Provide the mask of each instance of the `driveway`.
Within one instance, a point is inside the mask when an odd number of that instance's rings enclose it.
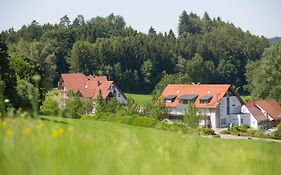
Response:
[[[261,138],[246,136],[238,136],[226,134],[219,134],[220,136],[220,138],[225,139],[237,139],[252,140],[265,141],[272,142],[281,143],[281,140],[270,139],[266,138]]]

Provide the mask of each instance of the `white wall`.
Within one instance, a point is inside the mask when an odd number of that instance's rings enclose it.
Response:
[[[115,96],[116,98],[119,103],[123,104],[127,103],[127,100],[126,99],[116,86],[114,84],[110,86],[110,90],[113,95],[113,93],[114,89],[116,93]]]
[[[217,128],[217,124],[216,109],[204,108],[199,108],[198,111],[198,113],[202,115],[209,116],[210,118],[210,126],[212,129],[216,129]]]
[[[220,101],[219,106],[218,104],[219,111],[219,115],[218,117],[220,128],[228,127],[228,126],[230,123],[239,124],[239,123],[241,119],[239,115],[234,115],[236,114],[240,114],[241,112],[241,107],[242,105],[238,98],[235,96],[229,96],[229,114],[227,114],[227,97],[223,97]],[[247,117],[243,116],[242,115],[243,121],[244,124],[244,120],[246,121],[250,120]]]

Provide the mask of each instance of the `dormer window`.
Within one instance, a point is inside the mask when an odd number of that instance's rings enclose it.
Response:
[[[165,103],[171,103],[176,99],[176,95],[170,95],[168,96],[164,99]]]
[[[199,95],[193,94],[186,94],[188,95],[184,95],[180,97],[180,103],[185,104],[194,103],[194,102],[198,96]]]
[[[211,101],[212,97],[212,95],[206,95],[201,97],[200,98],[200,104],[207,104]]]

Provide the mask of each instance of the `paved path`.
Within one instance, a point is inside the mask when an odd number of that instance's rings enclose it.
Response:
[[[246,136],[238,136],[226,134],[219,134],[220,137],[218,138],[227,139],[237,139],[252,140],[256,140],[265,141],[272,142],[281,143],[281,140],[270,139],[266,138],[261,138]]]

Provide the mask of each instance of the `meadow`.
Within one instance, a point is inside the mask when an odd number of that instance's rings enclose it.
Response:
[[[139,94],[125,93],[125,96],[128,97],[132,98],[137,104],[143,107],[148,104],[151,104],[152,102],[152,95],[148,94]]]
[[[116,123],[77,119],[65,119],[54,117],[44,117],[43,120],[18,118],[14,119],[7,119],[0,122],[0,174],[26,174],[30,175],[59,174],[170,174],[281,174],[281,145],[276,143],[248,140],[224,140],[216,138],[204,138],[197,135],[183,134],[175,132],[164,131],[155,129],[132,126]]]

